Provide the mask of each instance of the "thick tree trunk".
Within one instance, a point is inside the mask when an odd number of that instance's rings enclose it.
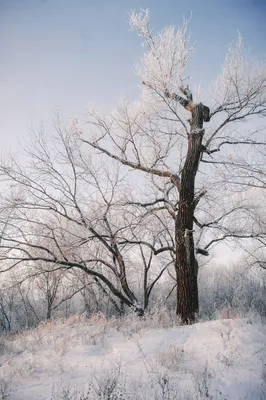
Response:
[[[205,115],[207,107],[203,106],[201,103],[196,105],[190,103],[185,106],[191,113],[192,117],[190,121],[191,130],[188,136],[188,146],[187,155],[181,175],[181,180],[179,184],[179,207],[176,219],[175,235],[176,245],[176,259],[177,295],[177,306],[176,313],[181,316],[182,322],[187,324],[195,321],[195,315],[198,311],[198,285],[197,281],[198,271],[198,264],[195,255],[195,250],[193,236],[193,220],[196,203],[195,194],[195,180],[202,149],[202,139],[204,134],[203,125],[203,121],[208,120]]]
[[[175,234],[176,242],[176,266],[177,288],[177,314],[181,316],[182,322],[189,323],[195,321],[195,315],[198,311],[198,288],[197,284],[198,264],[195,256],[193,234],[193,221],[195,205],[195,178],[201,151],[201,147],[203,132],[189,135],[188,150],[184,167],[181,176],[181,182],[179,194],[179,207],[176,219],[176,230]]]

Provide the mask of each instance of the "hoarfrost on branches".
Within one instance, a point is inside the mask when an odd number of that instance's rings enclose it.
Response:
[[[136,67],[136,73],[144,82],[151,83],[156,90],[164,92],[165,90],[176,91],[179,86],[183,86],[185,80],[184,71],[193,48],[189,46],[190,36],[187,32],[189,21],[184,19],[183,26],[176,31],[174,26],[165,27],[157,36],[153,34],[150,25],[150,17],[149,10],[143,10],[139,13],[135,13],[135,11],[131,11],[129,21],[130,27],[138,33],[143,39],[143,46],[146,50],[140,65]]]
[[[253,61],[250,60],[245,51],[243,38],[240,32],[235,44],[230,44],[228,50],[222,71],[218,78],[214,84],[213,89],[214,96],[218,107],[215,112],[224,111],[230,116],[232,116],[241,111],[248,108],[250,109],[250,114],[257,113],[261,115],[261,110],[265,116],[266,114],[266,71],[265,64]]]

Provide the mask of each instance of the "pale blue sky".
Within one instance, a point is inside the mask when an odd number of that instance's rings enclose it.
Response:
[[[54,110],[59,109],[67,116],[74,116],[82,111],[92,101],[99,107],[109,108],[125,91],[130,99],[137,96],[139,82],[134,73],[134,64],[142,54],[140,39],[135,33],[129,31],[127,12],[131,9],[150,8],[152,25],[157,31],[170,24],[181,25],[183,16],[189,17],[192,11],[193,16],[190,26],[192,42],[196,42],[196,50],[190,68],[193,83],[205,84],[215,76],[222,64],[228,43],[236,38],[238,29],[242,33],[253,58],[265,59],[266,25],[266,1],[259,0],[112,0],[0,0],[0,130],[2,151],[15,148],[17,140],[26,141],[30,125],[52,120]]]

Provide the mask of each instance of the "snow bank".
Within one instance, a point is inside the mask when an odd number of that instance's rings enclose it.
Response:
[[[221,320],[200,323],[190,326],[182,326],[147,329],[147,322],[139,322],[137,330],[133,321],[106,321],[103,317],[94,320],[55,322],[42,325],[33,330],[1,337],[1,366],[0,399],[9,398],[13,400],[45,400],[128,399],[224,399],[251,399],[266,399],[266,328],[264,323],[249,319]]]

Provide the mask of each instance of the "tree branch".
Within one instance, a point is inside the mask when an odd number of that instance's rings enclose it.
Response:
[[[169,171],[165,171],[148,167],[146,167],[140,164],[135,163],[119,157],[105,149],[100,146],[94,142],[94,143],[84,139],[81,139],[82,141],[83,142],[100,151],[105,154],[109,157],[114,159],[122,164],[127,166],[131,168],[162,177],[172,178],[172,173]]]

